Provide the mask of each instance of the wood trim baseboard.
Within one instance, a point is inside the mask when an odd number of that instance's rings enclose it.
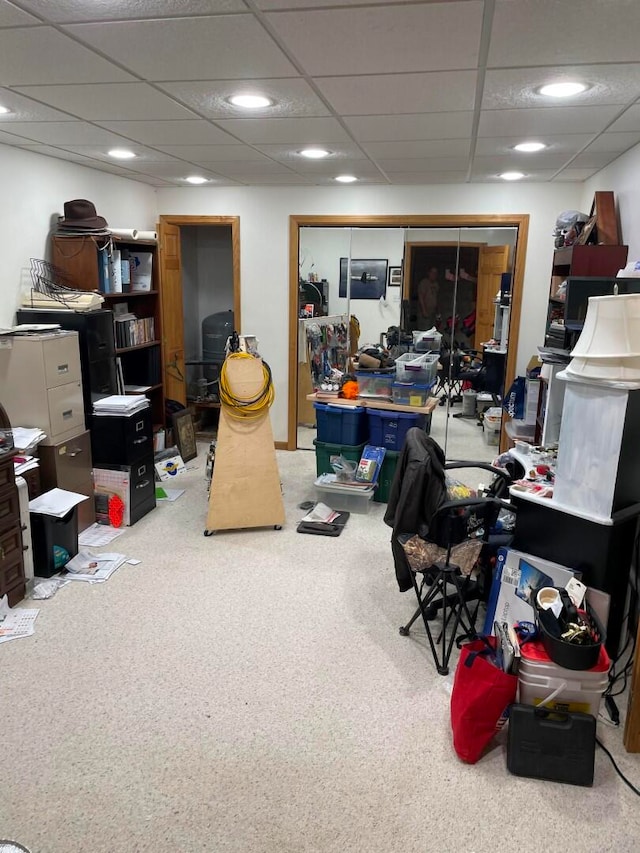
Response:
[[[290,449],[288,441],[275,441],[274,444],[276,450],[290,450]]]

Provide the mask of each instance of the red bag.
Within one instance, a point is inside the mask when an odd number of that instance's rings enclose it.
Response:
[[[495,646],[495,636],[475,640],[462,646],[461,653],[456,670],[451,700],[451,720],[454,748],[458,756],[467,763],[476,763],[500,726],[504,713],[509,706],[515,702],[518,679],[517,675],[506,673],[488,659]]]

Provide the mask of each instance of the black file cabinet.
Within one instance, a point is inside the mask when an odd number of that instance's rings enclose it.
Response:
[[[118,393],[115,360],[115,348],[113,324],[113,312],[108,309],[82,313],[60,310],[18,309],[17,314],[17,323],[57,323],[65,330],[77,331],[79,335],[79,343],[86,428],[90,428],[93,402],[104,397]]]
[[[108,501],[110,494],[117,494],[125,505],[124,524],[133,525],[156,506],[152,419],[150,407],[128,416],[109,416],[93,415],[91,423],[92,447],[95,486],[96,514],[99,521],[105,521],[108,513]]]

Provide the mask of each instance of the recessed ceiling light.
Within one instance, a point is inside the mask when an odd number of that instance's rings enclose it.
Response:
[[[565,81],[544,85],[538,89],[539,93],[545,96],[557,98],[564,98],[579,94],[589,88],[586,84],[575,81]]]
[[[500,178],[507,181],[516,181],[521,179],[526,176],[522,173],[517,171],[507,171],[499,175]]]
[[[199,185],[204,184],[209,182],[207,178],[200,176],[196,175],[192,175],[185,178],[185,181],[191,184],[195,185]]]
[[[257,109],[271,106],[275,103],[270,99],[262,95],[250,94],[239,94],[231,97],[227,100],[230,104],[247,109]]]
[[[325,149],[317,147],[309,147],[311,148],[304,149],[298,152],[300,155],[310,159],[322,159],[330,155],[331,152]]]
[[[118,159],[124,160],[131,159],[136,157],[135,153],[127,149],[117,148],[109,150],[108,155],[113,158]]]
[[[352,183],[358,180],[355,176],[351,175],[340,175],[335,177],[335,180],[342,183]]]
[[[6,114],[11,112],[11,110],[7,107],[0,105],[0,114]]]
[[[521,152],[532,153],[540,151],[546,148],[548,146],[541,142],[529,141],[531,142],[523,142],[518,144],[514,146],[514,150]]]

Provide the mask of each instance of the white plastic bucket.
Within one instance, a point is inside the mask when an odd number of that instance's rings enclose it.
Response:
[[[599,684],[585,683],[579,679],[571,681],[550,677],[528,677],[520,671],[518,679],[519,702],[531,705],[538,705],[544,702],[552,693],[556,693],[555,697],[545,706],[553,710],[558,710],[587,713],[597,717],[601,698],[608,682],[608,678],[606,673]]]

